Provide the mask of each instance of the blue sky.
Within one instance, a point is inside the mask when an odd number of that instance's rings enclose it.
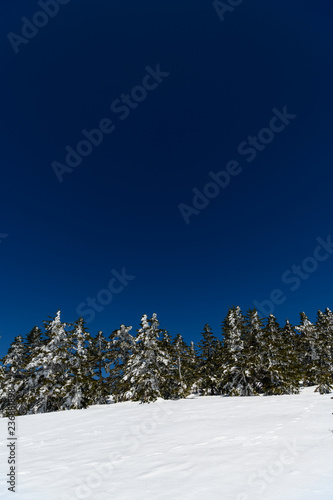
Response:
[[[0,244],[1,291],[0,354],[4,354],[15,335],[24,334],[60,309],[63,321],[74,322],[82,311],[92,335],[101,329],[108,335],[122,323],[138,327],[142,315],[157,312],[161,325],[173,335],[181,333],[187,341],[197,341],[205,323],[210,323],[217,336],[229,305],[238,304],[245,311],[256,302],[273,311],[281,323],[287,318],[296,323],[302,309],[314,320],[318,308],[333,307],[332,287],[333,256],[328,243],[333,232],[332,213],[332,56],[333,36],[331,28],[332,6],[325,1],[285,0],[269,3],[263,0],[245,0],[220,17],[212,2],[202,0],[125,2],[63,0],[50,18],[36,1],[14,1],[1,7],[1,140],[0,157],[2,166]],[[202,194],[212,180],[211,173],[223,175],[231,161],[235,167],[227,185],[213,198],[193,201],[195,188]],[[109,131],[93,136],[99,145],[80,144],[88,138],[82,133],[102,126]],[[77,167],[66,164],[67,146],[83,154]],[[190,208],[187,224],[178,206]],[[37,31],[27,25],[33,20],[42,25]],[[273,121],[277,113],[294,116]],[[134,279],[117,278],[117,273]]]

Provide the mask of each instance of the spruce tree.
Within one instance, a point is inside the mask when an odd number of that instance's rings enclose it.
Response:
[[[170,336],[168,331],[164,329],[161,332],[161,337],[159,341],[161,348],[167,355],[170,360],[172,360],[169,365],[164,368],[161,374],[161,382],[160,386],[161,396],[165,399],[174,399],[180,397],[180,393],[182,393],[183,381],[180,382],[179,376],[179,372],[177,363],[178,359],[176,350],[175,345]]]
[[[300,315],[300,325],[295,327],[300,334],[299,342],[300,348],[300,364],[302,368],[301,377],[302,375],[302,381],[304,386],[311,386],[316,384],[318,380],[318,364],[317,362],[319,357],[318,346],[318,333],[317,326],[311,323],[306,314],[303,311]],[[319,310],[318,315],[317,325],[319,325],[320,321],[319,319],[322,314]]]
[[[327,308],[324,313],[318,311],[316,326],[317,337],[315,347],[316,357],[313,362],[315,366],[316,376],[316,383],[318,386],[315,390],[322,394],[326,394],[331,392],[333,388],[333,357],[332,353],[333,343],[333,314],[331,310]]]
[[[263,355],[264,359],[263,364],[264,369],[263,386],[264,393],[267,395],[279,394],[282,383],[281,376],[279,358],[279,353],[281,334],[281,330],[276,318],[272,313],[267,319],[267,323],[264,329],[264,348]]]
[[[25,359],[24,364],[26,371],[27,382],[28,389],[27,394],[25,399],[27,408],[27,414],[33,413],[34,404],[36,392],[40,382],[40,367],[34,366],[32,362],[33,362],[36,352],[40,350],[43,345],[45,345],[45,339],[41,330],[39,327],[35,326],[26,336],[25,345]]]
[[[26,368],[29,370],[34,369],[38,370],[38,384],[34,389],[32,396],[33,400],[33,413],[42,413],[60,410],[63,404],[63,388],[67,383],[70,374],[69,353],[70,342],[68,333],[66,330],[67,325],[61,322],[59,309],[56,316],[49,321],[44,322],[45,329],[46,343],[36,348],[33,357]]]
[[[108,356],[109,361],[106,367],[109,374],[110,374],[107,382],[108,391],[116,402],[126,400],[131,387],[129,381],[124,378],[125,369],[131,356],[136,350],[136,345],[135,338],[129,333],[132,329],[132,326],[126,326],[122,324],[118,330],[113,331],[110,337]]]
[[[263,320],[260,318],[256,308],[248,310],[245,317],[245,327],[243,336],[244,344],[244,354],[247,360],[246,362],[251,389],[250,394],[255,395],[263,393],[264,365],[264,353],[265,349],[264,328]]]
[[[133,401],[148,402],[155,401],[158,397],[162,397],[162,389],[165,383],[166,367],[171,369],[172,361],[168,353],[164,350],[159,338],[160,333],[159,324],[155,312],[150,320],[145,314],[141,320],[141,327],[135,340],[136,345],[125,367],[125,371],[123,379],[128,386],[128,390],[125,395],[125,399],[132,399]]]
[[[5,387],[5,373],[4,368],[0,360],[0,416],[4,416],[3,413],[5,409],[5,402],[7,399],[7,397]]]
[[[270,314],[267,320],[267,323],[264,329],[265,346],[264,357],[264,370],[263,387],[265,395],[290,394],[297,393],[299,385],[297,375],[294,371],[294,367],[297,361],[296,353],[292,353],[289,346],[284,344],[284,340],[280,326],[274,315]],[[286,328],[289,328],[288,323]]]
[[[229,309],[227,316],[223,323],[223,342],[221,376],[221,385],[223,394],[234,396],[247,396],[256,394],[256,389],[251,372],[248,365],[247,352],[247,347],[245,341],[246,334],[245,330],[246,326],[244,317],[239,306],[235,306]]]
[[[283,368],[290,381],[293,381],[294,389],[293,393],[298,393],[299,391],[300,382],[302,377],[302,369],[299,356],[299,352],[300,348],[299,343],[299,335],[295,333],[295,328],[291,324],[287,318],[284,328],[282,330],[282,341],[283,351],[282,362]]]
[[[26,380],[26,375],[24,367],[25,353],[25,349],[23,337],[18,335],[11,344],[7,354],[1,359],[4,366],[3,375],[4,381],[2,389],[2,393],[1,412],[5,417],[8,413],[8,402],[9,394],[12,393],[15,399],[15,405],[16,415],[24,415],[26,412],[26,408],[25,399],[27,391]]]
[[[190,389],[190,393],[199,394],[199,383],[198,372],[200,361],[195,345],[193,341],[191,341],[189,349],[188,378],[188,382]],[[221,342],[220,344],[221,351],[222,349]]]
[[[211,330],[209,324],[205,324],[202,334],[202,338],[198,344],[199,350],[199,366],[198,371],[199,383],[198,383],[200,391],[205,395],[211,395],[218,394],[219,390],[218,389],[218,365],[220,361],[221,351],[221,346]]]
[[[105,374],[109,365],[109,356],[110,344],[105,337],[102,331],[98,331],[97,335],[91,339],[91,343],[89,347],[89,359],[94,375],[93,404],[104,404],[108,402],[109,394],[109,386],[107,378]]]
[[[94,390],[95,388],[93,376],[94,374],[92,366],[90,362],[89,349],[92,341],[90,335],[85,326],[85,322],[83,318],[79,318],[73,325],[72,329],[68,334],[68,350],[67,354],[68,364],[68,372],[66,378],[66,382],[61,389],[60,394],[62,401],[59,409],[78,409],[85,408],[94,402]]]
[[[190,394],[194,380],[193,353],[191,349],[186,343],[181,335],[177,334],[173,342],[173,350],[172,350],[174,370],[175,392],[174,397],[179,398],[185,398]]]

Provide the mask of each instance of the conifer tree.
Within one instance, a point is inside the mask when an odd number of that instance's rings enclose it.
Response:
[[[310,322],[306,314],[303,311],[300,315],[300,325],[295,327],[300,334],[299,342],[300,348],[300,364],[302,368],[302,381],[304,386],[316,385],[318,378],[318,374],[317,363],[319,355],[318,348],[318,335],[317,326]],[[319,319],[322,313],[318,310],[318,319],[317,323],[319,324],[320,320]]]
[[[173,342],[173,350],[171,351],[174,362],[174,375],[173,379],[175,382],[175,387],[174,398],[186,398],[191,392],[192,386],[194,382],[194,377],[193,354],[191,347],[188,346],[181,335],[177,334]]]
[[[294,328],[287,319],[283,328],[281,331],[281,338],[279,341],[280,346],[279,355],[279,369],[283,376],[283,394],[295,394],[299,393],[301,374],[301,366],[299,360],[299,354],[298,337],[295,332]]]
[[[105,337],[102,331],[98,331],[97,335],[91,339],[91,343],[89,349],[89,359],[94,375],[93,404],[103,404],[107,403],[109,395],[109,384],[106,376],[105,375],[109,365],[109,356],[110,344]]]
[[[31,395],[33,399],[33,407],[32,411],[35,413],[43,413],[52,411],[56,411],[62,407],[63,401],[63,388],[66,384],[69,376],[69,347],[70,345],[69,336],[66,330],[66,324],[61,322],[59,309],[56,316],[49,321],[44,322],[46,339],[46,342],[36,348],[33,358],[29,363],[27,367],[28,370],[35,369],[38,371],[38,384],[34,389],[34,394]]]
[[[174,343],[172,340],[168,331],[164,329],[160,333],[161,337],[159,341],[161,348],[167,355],[170,360],[172,360],[169,365],[164,367],[161,376],[161,383],[160,388],[161,394],[164,399],[172,399],[180,397],[181,390],[180,387],[181,384],[179,380],[179,371],[177,368],[177,355]]]
[[[322,394],[326,394],[331,392],[333,388],[333,357],[332,353],[333,341],[333,314],[331,310],[327,308],[324,313],[318,311],[316,326],[317,337],[315,347],[316,356],[313,362],[316,373],[316,383],[318,386],[315,390]]]
[[[18,335],[11,344],[8,352],[2,360],[4,367],[4,383],[2,391],[2,406],[1,411],[5,417],[7,414],[8,401],[9,393],[12,392],[15,396],[15,403],[16,415],[22,415],[26,413],[25,397],[27,392],[26,381],[26,376],[24,367],[25,353],[25,349],[23,337]]]
[[[0,360],[0,416],[3,416],[3,413],[5,409],[6,394],[5,389],[5,375],[4,368]]]
[[[247,361],[246,363],[248,371],[248,375],[251,387],[250,395],[257,395],[263,393],[264,365],[264,353],[265,349],[264,328],[263,320],[259,316],[256,308],[248,309],[245,319],[245,330],[246,334],[242,335],[245,343],[244,351]]]
[[[109,349],[108,356],[109,362],[106,368],[109,374],[108,387],[109,394],[111,394],[115,401],[122,401],[128,398],[125,395],[129,393],[130,389],[130,382],[123,377],[129,360],[136,350],[136,345],[135,338],[129,333],[132,329],[132,326],[126,326],[122,324],[118,330],[114,330],[110,337]]]
[[[199,356],[199,365],[198,370],[199,382],[198,384],[201,391],[204,395],[213,395],[218,393],[218,365],[221,359],[221,346],[211,330],[210,325],[206,324],[201,334],[202,338],[198,345],[200,353]]]
[[[276,318],[272,313],[267,319],[267,323],[264,329],[264,369],[263,388],[266,395],[271,395],[280,393],[280,388],[282,384],[279,359],[278,360],[281,335],[281,330]]]
[[[188,383],[190,387],[190,393],[199,394],[199,384],[198,371],[200,362],[199,357],[196,350],[196,347],[193,341],[191,341],[189,349],[189,353],[188,376]],[[222,346],[220,342],[221,350],[222,353]]]
[[[239,306],[230,308],[226,318],[223,324],[223,344],[222,367],[222,378],[221,376],[222,391],[224,394],[234,396],[238,395],[243,396],[247,396],[257,394],[256,389],[251,372],[248,365],[248,347],[245,342],[246,334],[245,327],[246,329],[245,319]]]
[[[39,351],[44,344],[45,344],[45,340],[42,332],[39,327],[35,326],[26,336],[25,345],[25,357],[24,366],[26,370],[26,375],[27,393],[25,397],[25,402],[27,409],[27,413],[29,414],[33,412],[35,394],[39,383],[40,374],[39,367],[33,366],[33,361],[37,351]]]
[[[89,404],[93,404],[94,400],[94,390],[95,388],[93,376],[94,374],[93,369],[90,363],[89,348],[92,342],[90,335],[85,326],[85,322],[83,318],[79,318],[74,324],[72,329],[68,334],[68,350],[67,354],[68,364],[68,372],[66,378],[66,382],[61,389],[60,394],[62,401],[59,409],[77,409],[86,408]]]
[[[162,397],[162,390],[165,380],[166,367],[171,367],[172,361],[169,355],[163,348],[159,338],[160,333],[159,324],[155,312],[150,320],[145,314],[141,320],[141,327],[135,340],[136,346],[129,358],[125,368],[123,380],[129,384],[129,389],[125,395],[125,399],[131,399],[135,401],[148,402],[155,401],[158,397]]]
[[[282,332],[279,324],[273,314],[270,314],[267,320],[267,323],[264,329],[265,344],[264,361],[264,371],[263,388],[266,395],[289,394],[298,393],[298,380],[294,373],[294,366],[297,361],[296,355],[292,358],[290,349],[284,345]]]
[[[39,347],[45,343],[45,338],[44,340],[43,334],[41,330],[38,326],[35,326],[26,336],[25,344],[26,346],[26,357],[29,362],[31,358],[34,350],[37,347]]]
[[[284,345],[287,346],[291,350],[299,352],[298,351],[298,336],[295,331],[295,329],[291,324],[289,320],[287,319],[284,327],[282,330],[282,336]]]

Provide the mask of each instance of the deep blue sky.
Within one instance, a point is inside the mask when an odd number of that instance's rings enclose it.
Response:
[[[326,240],[333,232],[332,207],[332,58],[333,34],[331,27],[333,8],[327,0],[310,1],[304,0],[245,0],[221,21],[210,0],[145,1],[71,0],[26,44],[20,44],[16,55],[6,34],[21,34],[24,15],[30,20],[40,8],[35,0],[12,0],[1,5],[0,25],[1,75],[1,211],[0,238],[1,294],[0,334],[2,338],[0,353],[4,354],[15,335],[27,333],[35,324],[40,325],[60,307],[63,321],[75,321],[79,304],[108,286],[112,268],[136,276],[88,325],[93,335],[101,328],[107,336],[122,323],[137,328],[142,314],[157,312],[162,327],[196,342],[206,321],[218,335],[229,305],[239,304],[245,312],[254,302],[266,300],[274,289],[281,289],[286,299],[273,309],[282,324],[287,317],[295,324],[302,309],[314,320],[318,308],[333,307],[332,287],[333,255],[318,264],[318,268],[294,290],[281,280],[281,275],[314,254],[318,236]],[[94,129],[103,118],[110,118],[116,127],[60,184],[51,165],[53,161],[64,162],[67,144],[74,148],[83,138],[81,129]],[[210,180],[209,171],[222,171],[230,160],[237,160],[243,171],[186,225],[178,207],[181,202],[192,206],[193,188],[203,189]],[[269,125],[275,108],[281,111],[285,105],[290,114],[298,115],[251,162],[237,151],[239,144]],[[156,67],[170,74],[123,120],[109,109],[112,102],[142,83],[147,66]]]

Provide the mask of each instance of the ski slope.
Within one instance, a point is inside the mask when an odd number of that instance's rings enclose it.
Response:
[[[313,392],[313,388],[305,388],[300,395],[261,397],[201,397],[175,401],[163,401],[142,405],[132,402],[94,406],[88,409],[20,417],[16,419],[18,427],[18,473],[16,494],[8,491],[5,477],[8,471],[6,443],[7,433],[7,419],[0,419],[0,495],[1,499],[32,500],[153,500],[157,499],[206,500],[329,500],[333,497],[333,401],[330,395],[320,395]]]

